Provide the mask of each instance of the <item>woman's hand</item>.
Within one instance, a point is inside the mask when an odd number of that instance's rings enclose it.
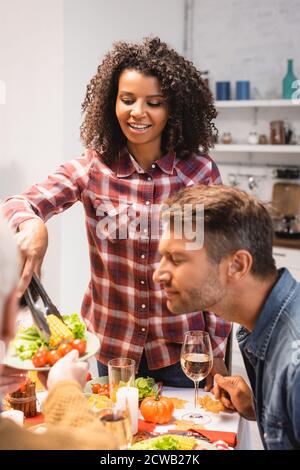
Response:
[[[39,276],[41,267],[48,245],[48,231],[43,221],[39,219],[29,219],[19,225],[19,229],[16,238],[17,242],[19,246],[21,255],[22,271],[21,278],[18,287],[18,296],[21,297],[28,286],[31,280],[33,272],[36,272]]]

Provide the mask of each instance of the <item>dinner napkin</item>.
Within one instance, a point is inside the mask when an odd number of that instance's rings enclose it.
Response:
[[[44,416],[42,413],[38,412],[35,417],[29,417],[25,418],[24,423],[25,426],[28,427],[34,426],[40,424],[44,422]]]
[[[225,442],[231,447],[235,447],[237,444],[237,437],[236,433],[232,432],[218,431],[209,430],[205,429],[201,429],[201,432],[196,430],[195,431],[191,428],[188,430],[191,431],[198,432],[199,434],[204,436],[208,438],[212,442],[218,441],[221,440]]]
[[[138,422],[138,432],[145,432],[143,431],[149,432],[153,432],[156,426],[156,424],[144,421],[143,419],[139,419]]]

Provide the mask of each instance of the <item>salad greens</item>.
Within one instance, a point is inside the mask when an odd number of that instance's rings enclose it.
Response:
[[[64,322],[71,331],[75,339],[84,339],[86,335],[86,327],[77,313],[72,313],[74,314],[62,316],[64,317],[63,318]]]
[[[135,380],[135,387],[137,387],[139,391],[139,400],[149,396],[153,396],[155,395],[157,390],[157,386],[154,379],[150,377],[140,377]]]
[[[23,360],[31,359],[37,350],[41,347],[49,344],[42,340],[37,329],[35,325],[25,328],[19,330],[13,342],[13,345],[16,351],[16,354]]]
[[[27,328],[23,328],[18,331],[13,343],[17,356],[22,360],[27,360],[32,358],[36,352],[40,347],[44,346],[48,347],[49,343],[45,341],[41,338],[35,324]],[[63,320],[72,332],[74,339],[85,339],[86,335],[86,327],[77,313],[72,314],[63,316]]]
[[[164,436],[160,436],[142,441],[138,442],[134,444],[130,447],[130,450],[180,450],[180,443],[176,437],[177,436],[166,435],[162,435]]]

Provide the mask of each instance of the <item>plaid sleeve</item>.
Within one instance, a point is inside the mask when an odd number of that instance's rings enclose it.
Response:
[[[35,184],[22,194],[7,198],[2,205],[1,210],[7,220],[15,231],[21,223],[29,219],[39,218],[46,222],[49,219],[54,215],[62,212],[72,205],[81,198],[81,193],[88,176],[91,159],[91,153],[87,155],[71,161],[60,166],[56,172],[48,177],[44,182]]]
[[[225,356],[227,341],[227,339],[230,333],[232,325],[231,323],[225,321],[211,312],[205,311],[207,312],[203,312],[205,320],[206,330],[209,334],[211,341],[213,352],[214,357],[224,358]]]

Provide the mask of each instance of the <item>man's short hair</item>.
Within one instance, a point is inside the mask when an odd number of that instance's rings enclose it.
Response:
[[[196,219],[196,206],[204,205],[204,243],[209,259],[218,265],[224,257],[241,249],[247,250],[253,258],[251,273],[259,277],[264,277],[270,275],[276,271],[275,263],[272,255],[273,235],[272,219],[265,205],[257,199],[238,189],[222,185],[198,185],[189,188],[185,188],[165,201],[163,211],[163,217],[168,216],[172,221],[172,206],[176,208],[191,205],[195,210],[192,210],[192,216]]]

